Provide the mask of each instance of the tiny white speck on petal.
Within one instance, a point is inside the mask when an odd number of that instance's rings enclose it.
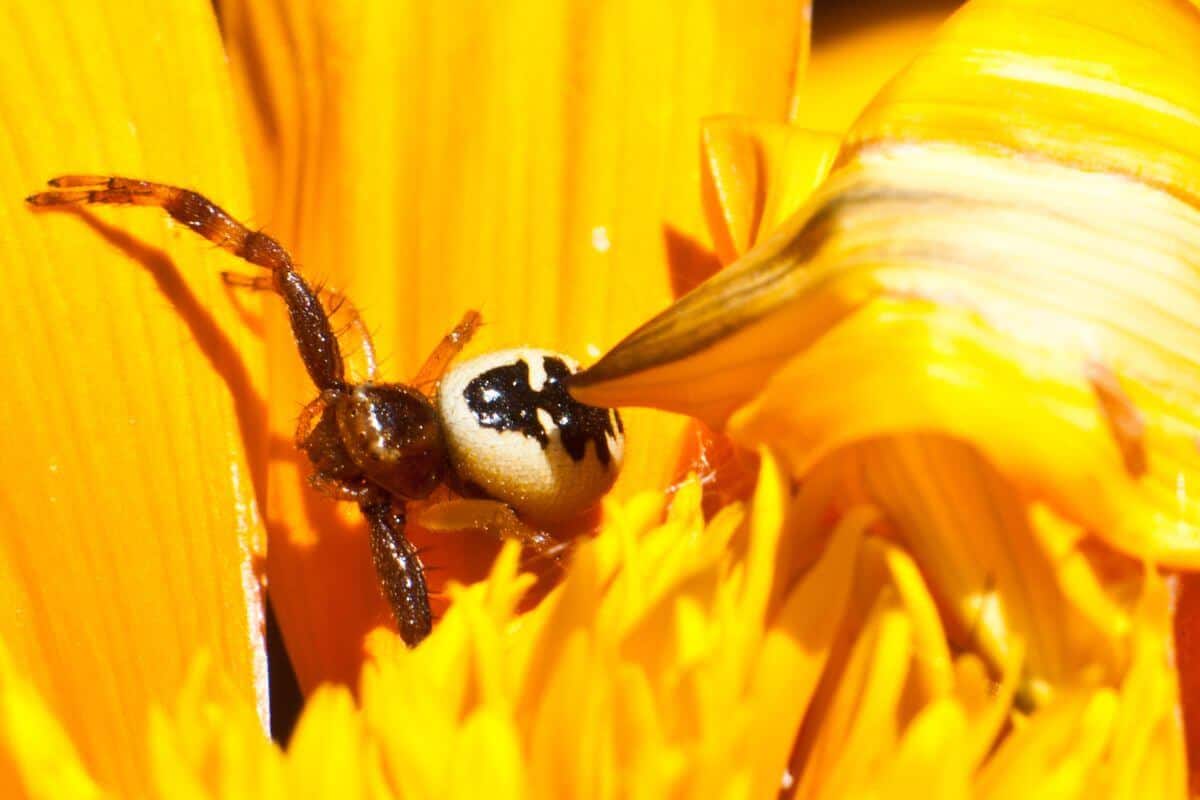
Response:
[[[602,352],[598,346],[594,344],[587,344],[586,351],[590,359],[598,359],[602,353]]]
[[[780,789],[785,790],[790,790],[795,784],[796,780],[794,775],[789,769],[785,768],[781,777]]]
[[[597,226],[592,229],[591,236],[593,248],[600,253],[605,253],[610,250],[611,244],[606,227],[602,226]]]

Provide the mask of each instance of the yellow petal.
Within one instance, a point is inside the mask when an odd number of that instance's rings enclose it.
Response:
[[[843,501],[876,503],[914,558],[946,618],[949,638],[956,646],[984,653],[999,672],[1018,651],[1028,651],[1021,691],[1026,702],[1045,698],[1052,686],[1074,682],[1082,670],[1099,667],[1115,678],[1123,670],[1127,654],[1128,612],[1116,578],[1127,572],[1135,588],[1141,574],[1135,562],[1106,568],[1106,583],[1101,584],[1089,560],[1083,534],[1043,506],[1028,508],[1010,484],[970,446],[940,436],[914,435],[870,441],[850,447],[819,464],[810,475],[810,480],[835,481]]]
[[[929,591],[909,555],[879,534],[887,532],[875,510],[859,506],[833,525],[832,538],[811,568],[762,567],[785,533],[786,483],[769,451],[753,506],[745,516],[733,507],[705,526],[698,484],[684,486],[664,523],[648,523],[640,501],[618,509],[596,540],[583,543],[562,584],[527,615],[516,614],[518,548],[509,544],[486,582],[454,589],[455,603],[424,646],[410,651],[393,633],[376,633],[357,709],[346,687],[321,688],[311,696],[286,754],[263,737],[252,705],[200,663],[171,709],[153,711],[146,752],[154,797],[477,796],[482,790],[505,796],[759,797],[794,788],[796,797],[890,797],[902,790],[949,798],[1037,793],[1049,797],[1121,795],[1147,788],[1158,796],[1182,796],[1185,768],[1170,645],[1170,595],[1165,580],[1149,571],[1133,621],[1135,646],[1131,666],[1118,684],[1068,687],[1027,717],[1012,708],[1023,656],[1017,644],[995,684],[978,658],[966,654],[950,665]],[[0,658],[0,721],[9,737],[0,742],[0,764],[36,787],[42,772],[71,779],[81,792],[98,791],[30,687]],[[649,565],[669,572],[648,608],[633,597]],[[763,598],[787,598],[761,618]],[[835,653],[841,634],[849,634],[848,654]],[[653,653],[639,641],[645,635],[659,642]],[[799,760],[787,767],[794,746]]]
[[[804,79],[797,84],[791,118],[795,125],[817,130],[845,131],[889,80],[923,49],[940,24],[962,4],[962,0],[898,0],[890,3],[824,3],[815,8],[812,48]]]
[[[811,131],[779,123],[769,123],[722,116],[705,122],[702,134],[702,153],[705,163],[703,190],[710,231],[714,237],[717,253],[723,263],[731,262],[748,250],[762,233],[771,231],[799,208],[825,178],[837,154],[840,138],[833,134]]]
[[[1101,760],[1108,739],[1112,732],[1117,701],[1113,690],[1103,689],[1096,692],[1065,696],[1053,705],[1040,712],[1036,719],[1010,737],[980,773],[977,784],[980,798],[1000,798],[1032,793],[1049,798],[1087,797],[1087,778]]]
[[[797,730],[825,668],[836,633],[840,628],[864,527],[875,518],[874,513],[864,507],[851,514],[842,522],[821,559],[789,594],[764,638],[753,673],[750,714],[760,733],[752,752],[746,756],[760,762],[756,774],[772,780],[774,766],[786,762],[794,737],[792,732]],[[790,698],[785,711],[778,706],[781,695]],[[815,607],[821,607],[821,613],[814,618],[810,612]],[[774,787],[767,784],[758,786],[764,793]]]
[[[132,175],[198,187],[239,215],[251,215],[224,56],[210,4],[197,0],[154,10],[88,1],[61,8],[21,3],[10,8],[0,29],[0,71],[6,76],[0,137],[6,156],[0,160],[0,233],[6,251],[0,267],[10,302],[0,324],[7,373],[0,410],[9,465],[0,484],[4,536],[0,554],[0,634],[19,670],[32,678],[99,781],[124,795],[143,794],[147,778],[131,748],[113,744],[142,740],[147,706],[175,698],[196,650],[206,649],[248,702],[259,692],[265,709],[265,664],[255,563],[263,540],[254,500],[266,477],[247,466],[266,446],[265,418],[258,397],[261,353],[257,340],[222,285],[218,272],[238,264],[154,210],[105,208],[94,213],[33,213],[20,199],[64,172]]]
[[[1152,462],[1149,476],[1130,475],[1116,443],[1107,433],[1102,413],[1088,384],[1071,357],[1019,345],[996,334],[959,311],[904,301],[875,301],[845,321],[774,378],[764,396],[740,412],[733,423],[742,441],[776,441],[796,472],[806,470],[816,459],[842,445],[874,435],[935,427],[952,436],[975,442],[1018,487],[1062,510],[1121,550],[1180,565],[1200,565],[1200,540],[1193,532],[1199,510],[1180,503],[1172,492],[1180,469],[1190,469],[1198,454],[1183,446],[1188,434],[1176,427],[1163,445],[1163,457]],[[822,376],[840,372],[846,376],[835,397],[806,391]],[[877,399],[887,392],[906,398],[904,403],[879,403]],[[1023,431],[1020,440],[1011,436],[1015,425]]]
[[[642,403],[692,413],[718,426],[777,372],[773,385],[735,423],[744,444],[784,438],[795,469],[803,470],[825,451],[869,436],[933,429],[975,442],[1009,479],[1124,551],[1181,566],[1198,564],[1197,509],[1187,493],[1200,459],[1195,443],[1200,385],[1195,360],[1200,292],[1188,255],[1200,245],[1200,211],[1191,202],[1200,136],[1200,84],[1176,66],[1200,58],[1200,16],[1174,3],[1140,6],[1135,25],[1117,24],[1096,5],[1032,5],[1015,0],[970,5],[856,126],[829,181],[807,207],[752,252],[636,332],[586,373],[576,394],[595,403]],[[791,424],[819,405],[829,413],[808,435]],[[856,384],[864,405],[837,407]],[[844,358],[821,361],[809,357],[836,347]],[[823,390],[831,377],[851,382],[834,394]],[[910,334],[926,343],[905,353],[901,342]],[[1012,158],[1012,147],[1035,158]]]
[[[6,649],[0,644],[0,740],[4,742],[3,755],[0,759],[0,790],[7,797],[44,797],[67,796],[81,798],[99,798],[105,796],[85,768],[70,737],[25,676],[18,673]]]
[[[295,729],[289,742],[287,757],[289,769],[290,796],[333,797],[362,797],[368,795],[368,788],[383,782],[376,746],[367,740],[361,718],[350,693],[346,688],[325,686],[312,695],[306,704],[302,720]]]
[[[700,118],[720,111],[784,119],[807,38],[806,3],[609,3],[587,6],[553,1],[490,9],[473,4],[369,3],[349,9],[322,3],[223,3],[222,19],[251,139],[250,154],[266,226],[291,248],[309,274],[326,278],[358,301],[377,339],[389,378],[405,380],[466,307],[480,308],[487,322],[475,347],[531,343],[552,346],[585,358],[672,297],[671,267],[711,261],[698,193],[699,167],[696,151]],[[359,524],[331,513],[323,499],[309,500],[295,453],[283,443],[274,453],[270,576],[276,610],[302,685],[310,689],[322,677],[351,682],[357,671],[363,634],[385,618]],[[669,482],[681,420],[636,413],[628,416],[627,466],[619,491]],[[298,405],[312,395],[277,310],[268,331],[274,428],[286,443]],[[436,538],[426,560],[454,572],[457,563]]]
[[[472,800],[483,796],[519,800],[528,796],[522,768],[523,764],[516,735],[509,721],[497,715],[481,710],[468,717],[460,731],[456,760],[450,769],[454,779],[449,797]]]
[[[933,600],[912,558],[900,548],[890,546],[885,549],[884,557],[893,584],[912,624],[914,650],[919,654],[914,663],[914,669],[927,703],[949,694],[953,683],[953,667],[945,635]]]
[[[174,797],[198,800],[220,794],[277,798],[283,779],[283,764],[278,750],[266,737],[252,707],[243,701],[241,688],[216,671],[205,655],[201,654],[193,662],[188,676],[177,697],[166,703],[142,710],[150,720],[141,747],[131,746],[133,742],[112,742],[114,746],[127,750],[142,771],[142,777],[155,788],[145,796]]]
[[[907,141],[950,141],[1028,153],[1086,169],[1118,174],[1195,199],[1200,189],[1200,84],[1195,77],[1200,64],[1200,22],[1196,9],[1179,2],[1144,2],[1132,5],[1116,0],[1084,4],[1030,0],[976,2],[942,28],[931,47],[876,99],[855,125],[844,147],[851,151],[884,139]]]
[[[984,782],[1016,789],[1044,776],[1048,793],[1084,793],[1106,750],[1118,706],[1111,690],[1138,651],[1129,631],[1131,579],[1139,557],[1183,567],[1200,565],[1200,519],[1190,495],[1197,476],[1198,395],[1195,258],[1200,246],[1196,185],[1200,83],[1174,66],[1200,58],[1200,16],[1177,3],[1147,3],[1120,25],[1101,6],[980,0],[959,14],[925,55],[883,95],[851,131],[828,182],[800,213],[724,272],[636,331],[586,373],[576,394],[594,403],[642,403],[697,415],[748,445],[770,443],[824,503],[875,502],[909,547],[959,640],[980,646],[998,669],[1012,660],[1014,646],[1029,647],[1021,700],[1058,709],[1031,726]],[[1146,767],[1168,790],[1178,791],[1178,739],[1167,726],[1146,722],[1172,754]],[[718,229],[753,238],[728,220],[752,215],[754,206],[727,190]],[[811,722],[801,736],[802,754],[838,737]],[[837,719],[838,699],[823,693],[813,707],[818,719]]]
[[[1091,796],[1132,797],[1147,794],[1166,797],[1186,796],[1186,763],[1175,676],[1170,656],[1170,596],[1165,580],[1151,571],[1146,575],[1135,620],[1133,654],[1129,669],[1118,689],[1090,688],[1063,693],[1048,706],[1034,714],[1007,739],[980,772],[979,787],[985,796],[1005,797],[1033,786],[1050,797]]]
[[[911,626],[907,616],[897,609],[894,592],[881,597],[840,676],[831,706],[821,720],[816,741],[807,758],[797,797],[839,797],[853,793],[855,787],[869,781],[872,768],[882,756],[894,749],[898,736],[897,709],[913,655]]]
[[[943,698],[928,705],[908,727],[887,767],[876,779],[875,796],[882,797],[918,796],[932,798],[969,798],[969,765],[959,754],[968,735],[967,720],[961,708],[949,698]]]
[[[1119,548],[1180,564],[1196,562],[1195,510],[1178,488],[1195,466],[1193,404],[1187,401],[1197,384],[1178,345],[1195,334],[1181,317],[1150,310],[1170,284],[1174,305],[1190,303],[1189,267],[1173,254],[1200,233],[1200,214],[1163,193],[1116,178],[950,151],[929,151],[929,162],[908,151],[902,160],[878,153],[869,159],[880,171],[908,176],[893,185],[950,184],[973,172],[977,197],[990,178],[1006,201],[993,244],[984,247],[983,210],[948,207],[933,196],[919,202],[925,216],[912,217],[913,208],[875,215],[892,200],[867,201],[873,210],[860,217],[863,205],[832,201],[842,219],[833,227],[799,225],[807,232],[792,246],[786,229],[640,332],[593,369],[597,380],[648,353],[660,365],[580,393],[591,399],[665,398],[664,388],[695,381],[697,390],[671,395],[686,400],[687,410],[721,420],[756,378],[761,382],[791,353],[802,353],[738,424],[749,442],[769,431],[773,441],[784,432],[767,419],[789,426],[805,414],[785,401],[796,396],[856,430],[817,427],[841,443],[875,434],[932,427],[978,442],[1009,476],[1081,519]],[[1099,245],[1076,226],[1112,210],[1096,196],[1118,186],[1131,197],[1120,229],[1142,250],[1126,251],[1124,242]],[[995,275],[1004,291],[991,292],[990,281],[963,282],[968,276],[914,268],[905,248],[947,248]],[[829,375],[844,375],[865,391],[859,413],[807,389]],[[1135,300],[1147,333],[1161,330],[1166,351],[1107,323],[1121,312],[1098,310]],[[735,278],[751,276],[767,293],[741,307],[720,303],[708,290]],[[798,271],[801,261],[757,271],[756,253],[782,246],[788,253],[814,246],[820,262]],[[1027,201],[1031,186],[1070,197],[1073,222]],[[1078,284],[1074,271],[1081,269],[1111,277],[1111,283],[1094,281],[1095,294],[1076,292],[1071,311],[1054,300]],[[886,216],[902,224],[910,242],[874,240],[877,254],[867,259],[864,247]],[[834,444],[799,437],[787,441],[800,469]],[[1030,251],[1014,262],[999,254],[1017,216]],[[1126,403],[1143,421],[1135,440],[1112,421],[1114,403]],[[1119,393],[1097,386],[1095,364],[1121,376]],[[679,318],[700,322],[693,339],[684,340]],[[905,403],[875,404],[881,390],[907,399]],[[854,307],[882,289],[898,297]],[[832,319],[845,319],[830,335],[811,344]],[[1093,503],[1095,485],[1104,485],[1107,502]],[[1179,390],[1167,395],[1152,389],[1171,381]],[[974,221],[962,229],[949,221],[966,214]],[[1025,271],[1040,258],[1050,259],[1045,270]],[[992,387],[971,401],[971,385]],[[1007,432],[1024,430],[1019,450]],[[926,343],[904,353],[909,336]],[[818,362],[836,350],[849,359]],[[921,418],[897,419],[924,405]],[[1122,268],[1134,257],[1141,258],[1138,271]],[[1049,284],[1030,295],[1033,280]],[[981,430],[972,428],[986,417],[994,420]],[[745,347],[761,355],[747,362]],[[676,359],[681,344],[692,354]],[[714,377],[699,383],[697,370]]]
[[[1187,789],[1187,762],[1180,714],[1178,682],[1174,658],[1171,625],[1173,600],[1166,580],[1152,571],[1147,572],[1135,620],[1133,653],[1128,673],[1121,686],[1121,702],[1115,722],[1107,768],[1094,776],[1099,789],[1117,797],[1135,798],[1145,792],[1164,797],[1184,795]]]
[[[964,741],[960,743],[964,760],[973,771],[992,751],[1010,716],[1014,696],[1023,665],[1023,651],[1018,648],[1003,669],[999,685],[991,679],[980,660],[970,654],[959,657],[955,663],[956,682],[955,698],[967,715],[970,729]]]

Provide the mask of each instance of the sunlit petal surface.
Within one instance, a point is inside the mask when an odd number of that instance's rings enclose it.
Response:
[[[963,4],[962,0],[859,0],[855,2],[829,2],[816,5],[813,26],[813,45],[803,80],[797,84],[790,121],[808,130],[845,131],[889,80],[928,45],[930,38],[950,14]]]
[[[154,210],[109,209],[93,213],[35,213],[21,201],[53,176],[69,172],[129,175],[200,187],[239,214],[250,213],[241,142],[235,133],[233,101],[217,29],[207,2],[176,2],[148,11],[125,4],[78,2],[69,7],[17,2],[0,13],[0,75],[4,75],[4,101],[0,105],[0,269],[7,299],[0,320],[5,389],[0,395],[6,465],[0,485],[0,631],[6,672],[19,671],[45,699],[57,722],[94,778],[120,796],[140,796],[151,780],[135,743],[145,739],[147,706],[175,699],[196,651],[208,651],[213,670],[231,682],[234,697],[253,712],[257,690],[265,703],[265,663],[259,639],[261,618],[255,563],[263,538],[255,507],[255,488],[266,476],[251,474],[246,454],[265,450],[263,416],[254,389],[261,356],[257,339],[223,289],[217,273],[236,264]],[[44,732],[52,727],[23,716],[10,694],[4,725],[20,741],[27,723]],[[82,783],[68,773],[40,775],[73,796],[85,796]],[[25,754],[45,760],[64,749],[34,735]]]
[[[221,15],[248,130],[250,163],[262,210],[258,221],[293,249],[306,272],[342,288],[356,301],[376,334],[387,378],[405,380],[465,308],[479,308],[487,321],[476,347],[532,343],[560,348],[586,361],[673,297],[676,277],[715,270],[700,200],[700,119],[728,112],[784,121],[807,42],[805,2],[521,3],[493,7],[471,3],[370,2],[351,5],[278,1],[262,3],[222,2]],[[365,632],[387,619],[371,570],[361,524],[308,491],[289,440],[297,409],[311,394],[284,326],[268,325],[275,446],[270,494],[272,595],[303,686],[312,687],[320,677],[354,682]],[[628,417],[627,467],[617,493],[670,482],[681,422],[637,411]],[[480,576],[496,549],[441,534],[425,558],[445,575]]]

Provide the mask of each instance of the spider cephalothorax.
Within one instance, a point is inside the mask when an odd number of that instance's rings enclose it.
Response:
[[[300,357],[319,394],[302,412],[295,443],[313,464],[312,485],[335,499],[356,502],[368,523],[373,562],[403,639],[412,646],[425,637],[432,625],[422,563],[404,533],[406,501],[423,499],[445,482],[462,494],[487,496],[507,503],[536,524],[574,516],[597,502],[615,480],[622,458],[623,430],[617,412],[581,405],[566,392],[565,379],[578,367],[562,354],[527,348],[487,354],[454,368],[442,381],[442,373],[479,325],[479,315],[472,311],[443,339],[411,384],[377,382],[367,333],[354,313],[351,319],[366,343],[367,373],[362,381],[351,381],[328,312],[319,295],[296,270],[288,253],[274,239],[244,226],[202,195],[176,187],[134,179],[72,175],[50,180],[50,190],[26,198],[33,206],[128,204],[154,206],[229,252],[270,272],[264,276],[223,275],[230,285],[273,291],[283,298]],[[510,532],[528,545],[542,547],[546,536],[522,524]],[[439,386],[435,399],[421,390]]]

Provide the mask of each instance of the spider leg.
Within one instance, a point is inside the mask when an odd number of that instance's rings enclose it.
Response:
[[[309,486],[334,501],[358,502],[364,493],[361,487],[341,480],[331,478],[318,474],[313,474],[308,477]]]
[[[331,320],[336,313],[345,316],[345,326],[352,331],[359,341],[359,348],[362,364],[348,364],[354,382],[376,383],[378,375],[376,351],[372,336],[358,309],[341,290],[328,287],[322,287],[316,291],[322,299]],[[274,291],[274,286],[269,276],[252,276],[230,271],[223,271],[220,276],[227,286],[256,291]],[[355,366],[364,374],[360,376],[354,376]]]
[[[367,492],[359,501],[360,510],[368,521],[371,551],[378,577],[394,616],[401,636],[408,646],[415,646],[430,633],[432,622],[423,568],[418,554],[404,534],[405,516],[403,512],[394,508],[389,498],[377,496],[379,492]]]
[[[30,205],[41,207],[106,204],[154,206],[164,209],[170,216],[223,249],[251,263],[271,271],[272,287],[284,300],[300,355],[311,378],[320,390],[344,390],[344,365],[336,337],[317,295],[296,270],[289,255],[279,243],[263,233],[249,229],[211,201],[196,192],[159,183],[118,177],[67,175],[49,181],[51,189],[25,198]]]
[[[463,316],[454,329],[445,335],[441,341],[427,359],[413,379],[413,385],[419,388],[427,388],[440,380],[449,363],[465,346],[482,323],[482,317],[478,311],[469,310]]]
[[[561,565],[563,556],[570,551],[570,545],[521,520],[509,505],[502,502],[488,499],[458,498],[431,505],[420,512],[417,522],[424,528],[439,531],[472,530],[481,532],[500,540],[511,539],[519,542],[526,550],[551,563]]]
[[[323,397],[319,396],[303,407],[298,419],[294,436],[294,444],[297,449],[304,450],[310,436],[315,428],[319,423],[327,405]]]
[[[260,275],[248,275],[231,271],[223,271],[219,274],[223,282],[228,286],[255,291],[274,291],[274,285],[269,277]]]

